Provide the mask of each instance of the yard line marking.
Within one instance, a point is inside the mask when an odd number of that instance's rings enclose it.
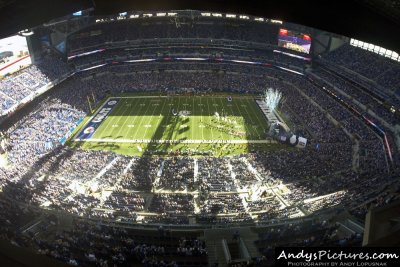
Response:
[[[179,129],[181,124],[180,116],[178,115],[179,116],[175,116],[178,118],[178,122],[175,126],[175,129]],[[178,97],[178,107],[177,109],[178,113],[180,112],[181,108],[180,109],[181,105],[181,97]],[[174,138],[173,138],[174,140],[179,139],[179,136],[178,131],[174,131]]]
[[[201,116],[201,122],[202,130],[201,128],[202,136],[203,141],[204,139],[204,129],[205,125],[204,127],[203,112],[203,106],[205,106],[201,103],[202,97],[198,98],[200,99],[200,106],[202,107],[200,112]]]
[[[201,138],[207,143],[224,143],[229,140],[241,139],[244,137],[233,136],[226,133],[221,133],[213,128],[208,128],[204,123],[216,124],[212,115],[216,109],[228,118],[232,119],[237,122],[232,124],[228,129],[237,129],[241,131],[244,124],[241,120],[245,119],[252,124],[248,128],[248,139],[260,138],[263,130],[267,125],[266,120],[263,124],[259,115],[260,111],[251,103],[252,99],[236,97],[232,103],[224,103],[225,97],[178,97],[172,98],[173,102],[168,101],[167,98],[161,99],[158,105],[153,105],[154,96],[141,99],[137,98],[120,100],[120,106],[107,116],[106,120],[102,123],[93,139],[100,139],[97,137],[110,135],[113,139],[122,134],[121,138],[135,140],[140,138],[138,135],[143,135],[139,142],[146,142],[152,138],[146,134],[154,130],[154,139],[170,139],[172,142],[179,141],[182,137],[194,140]],[[166,109],[171,105],[179,111],[188,110],[193,112],[189,117],[177,116],[173,116],[176,124],[166,125],[168,123],[162,123],[167,115],[172,116],[170,111]],[[191,128],[190,130],[180,131],[178,129]],[[109,97],[108,100],[113,99],[120,99],[117,97]],[[158,127],[162,127],[157,134],[155,134]],[[137,111],[144,116],[135,115]],[[117,119],[115,114],[121,114]],[[204,134],[204,128],[206,128],[206,134]],[[235,118],[240,115],[242,117]],[[110,117],[114,115],[114,119]],[[201,135],[197,132],[201,131]],[[164,134],[167,132],[171,134]]]
[[[167,136],[170,132],[170,126],[172,125],[168,124],[171,122],[171,117],[173,120],[173,116],[170,107],[174,105],[173,103],[168,103],[167,105],[167,102],[171,102],[173,99],[174,98],[166,98],[164,102],[165,104],[162,109],[161,112],[163,115],[163,125],[160,126],[164,128],[164,130],[161,134],[160,138],[165,138],[165,134],[167,134]],[[164,110],[167,109],[166,111]]]
[[[148,109],[149,109],[150,105],[146,105],[147,107],[145,113],[144,111],[144,115],[140,116],[140,121],[137,125],[139,126],[137,127],[136,128],[135,134],[134,135],[136,139],[138,135],[137,136],[139,129],[142,127],[140,127],[142,124],[143,118],[146,117]]]
[[[195,105],[194,97],[191,97],[193,102],[192,109],[192,116],[188,119],[190,119],[192,131],[191,132],[191,139],[193,139],[194,131],[195,131],[194,129],[194,125],[195,111],[194,113],[195,109],[194,107]]]
[[[241,109],[243,108],[240,108],[238,103],[237,102],[237,101],[234,103],[239,111],[239,112],[241,115],[243,119],[243,123],[245,127],[245,132],[246,130],[246,118],[242,112]],[[250,137],[248,136],[252,134],[252,132],[248,132],[248,134],[246,131],[246,138]],[[250,116],[248,116],[252,124],[254,124],[252,119],[250,115],[248,114]],[[240,101],[241,102],[242,102],[241,98]],[[251,127],[247,127],[248,129]],[[247,113],[247,110],[246,111]]]
[[[129,121],[130,125],[132,125],[134,126],[129,128],[133,128],[139,126],[139,124],[137,124],[137,120],[139,120],[139,116],[132,116],[131,115],[131,113],[129,113],[130,116]],[[140,107],[139,109],[138,103],[140,103],[140,101],[136,99],[133,99],[134,103],[135,103],[133,109],[131,110],[135,112],[138,111],[140,112]],[[132,130],[133,129],[129,129],[127,133],[128,136],[134,136],[135,138],[137,137],[133,135]],[[133,121],[132,118],[132,117],[133,117]]]
[[[220,98],[220,100],[223,110],[225,110],[223,100],[222,102],[222,98]],[[233,135],[229,134],[228,134],[229,139],[232,140],[233,138],[232,139]],[[230,115],[230,113],[228,117],[232,117]],[[229,114],[224,114],[227,115]]]
[[[123,111],[122,117],[124,117],[126,111],[128,111],[128,113],[122,124],[122,126],[118,131],[114,137],[118,137],[120,135],[121,129],[122,131],[124,127],[126,122],[129,120],[130,120],[131,116],[131,111],[135,111],[135,108],[131,109],[129,108],[127,108],[127,109]],[[136,108],[137,103],[136,102],[135,106]],[[119,118],[118,121],[119,123],[119,120],[122,118]]]
[[[167,122],[171,123],[168,125],[170,126],[168,130],[169,136],[171,140],[175,139],[176,129],[177,125],[177,121],[178,117],[174,115],[171,114],[173,113],[169,113],[169,121]],[[180,111],[179,110],[176,103],[177,98],[172,98],[173,103],[172,104],[175,110],[178,111]],[[172,108],[170,111],[171,112]]]
[[[105,133],[105,137],[106,136],[112,133],[113,130],[108,126],[112,123],[115,123],[115,121],[111,118],[115,111],[115,113],[116,113],[124,108],[124,104],[121,99],[117,107],[110,113],[108,115],[105,120],[101,123],[92,137],[96,137],[98,135],[104,136]],[[105,126],[104,128],[102,127]]]
[[[123,110],[125,102],[122,100],[121,99],[119,104],[118,102],[118,105],[115,110],[112,111],[103,122],[99,125],[98,129],[98,135],[104,136],[108,136],[109,135],[114,131],[110,125],[115,124],[115,119],[114,121],[111,117],[112,114],[120,112],[122,110]],[[97,136],[96,133],[91,137],[93,137]]]
[[[159,127],[163,127],[163,125],[160,125],[161,122],[167,120],[166,116],[169,116],[167,115],[165,115],[164,109],[166,105],[167,100],[165,99],[163,99],[163,104],[161,109],[160,114],[157,121],[156,125],[157,125],[155,130],[153,134],[153,138],[155,134],[156,134]],[[168,114],[170,112],[166,113]],[[161,101],[160,99],[159,101]],[[165,124],[164,126],[166,126]],[[162,139],[162,136],[161,137]]]
[[[267,126],[267,122],[265,119],[264,122],[261,120],[260,121],[260,116],[259,116],[261,113],[262,112],[259,106],[257,105],[251,105],[255,103],[255,102],[251,103],[249,103],[249,105],[252,109],[254,112],[254,114],[257,119],[259,123],[259,126],[263,128],[261,129],[264,129],[263,125]],[[247,98],[246,101],[250,102],[249,98],[248,100]],[[264,115],[263,117],[265,118]],[[253,100],[254,102],[254,99]],[[258,134],[258,131],[257,132]]]
[[[154,106],[154,104],[153,104],[154,108],[151,114],[151,118],[150,123],[152,123],[154,118],[155,118],[154,113],[155,111],[159,104],[157,104],[157,106]],[[148,130],[148,128],[152,127],[152,125],[149,124],[145,125],[145,127],[146,129],[142,137],[143,138],[145,138]],[[151,99],[150,101],[152,101]]]
[[[208,115],[210,115],[211,114],[209,108],[208,98],[206,98],[208,113],[209,113]],[[211,139],[214,139],[213,131],[210,127],[211,137]],[[210,117],[211,116],[208,116],[208,123],[211,124],[212,124]]]

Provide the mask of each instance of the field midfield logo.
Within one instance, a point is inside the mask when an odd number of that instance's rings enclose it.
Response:
[[[179,116],[188,116],[192,113],[191,112],[187,110],[183,110],[179,112]]]

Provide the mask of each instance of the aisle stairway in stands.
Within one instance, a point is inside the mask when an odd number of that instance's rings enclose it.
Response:
[[[262,256],[254,244],[254,241],[258,239],[258,235],[252,231],[251,227],[241,227],[243,228],[217,229],[208,229],[204,231],[204,235],[207,249],[208,253],[208,261],[211,267],[214,263],[218,263],[218,266],[221,267],[228,266],[228,264],[224,254],[224,250],[222,242],[225,240],[229,243],[234,241],[234,236],[237,231],[238,235],[243,242],[251,258]],[[231,253],[235,253],[232,250]]]

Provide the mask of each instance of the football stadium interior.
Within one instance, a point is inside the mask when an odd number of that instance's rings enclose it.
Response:
[[[400,238],[400,168],[400,50],[354,36],[346,36],[257,14],[187,9],[165,9],[152,7],[152,11],[129,10],[110,14],[96,14],[96,7],[85,7],[2,37],[0,41],[0,253],[9,266],[252,266],[274,266],[275,247],[331,247],[398,246]],[[376,3],[386,3],[391,11],[385,15],[396,25],[400,7],[397,1],[360,1],[372,9]],[[12,5],[11,1],[0,1],[0,6]]]

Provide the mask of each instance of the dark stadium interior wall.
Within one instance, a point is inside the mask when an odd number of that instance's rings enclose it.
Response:
[[[285,21],[303,25],[354,38],[381,46],[391,50],[399,51],[400,45],[400,40],[397,35],[400,25],[394,22],[390,19],[362,5],[358,2],[354,0],[340,1],[322,1],[318,0],[300,1],[294,1],[284,0],[276,1],[254,0],[245,1],[233,0],[172,0],[166,1],[160,0],[154,1],[138,0],[134,1],[122,0],[118,1],[100,0],[94,0],[96,5],[94,15],[105,15],[132,10],[145,11],[172,10],[178,10],[189,9],[242,14],[247,14]]]
[[[52,46],[56,46],[63,42],[65,43],[66,39],[66,34],[64,34],[60,32],[55,31],[53,32],[52,32],[50,36]]]
[[[313,44],[312,42],[313,50],[313,55],[316,56],[333,51],[345,44],[349,42],[349,38],[345,37],[340,37],[338,36],[336,37],[331,34],[327,32],[321,31],[316,30],[313,37]]]
[[[15,246],[4,240],[0,240],[0,262],[1,266],[14,267],[22,267],[26,266],[35,267],[49,267],[51,266],[64,267],[71,266],[51,258],[44,255],[40,255],[35,253],[28,249]]]
[[[42,49],[41,51],[40,35],[36,34],[27,37],[27,42],[30,54],[31,54],[32,63],[35,63],[41,56]]]
[[[3,126],[3,122],[6,120],[7,116],[3,115],[4,116],[0,116],[0,126],[0,130],[4,130],[1,126],[2,124]]]
[[[59,0],[55,1],[47,0],[34,1],[28,0],[15,0],[10,4],[0,9],[0,37],[6,37],[24,29],[37,26],[52,19],[67,15],[77,11],[95,7],[94,15],[107,15],[130,10],[147,11],[192,9],[247,14],[266,17],[304,25],[330,32],[336,33],[378,45],[391,50],[400,51],[400,40],[398,36],[399,24],[379,13],[361,4],[355,0],[341,1],[343,2],[314,0],[306,1],[291,1],[287,0],[273,1],[250,0],[246,1],[232,0],[171,0],[167,1],[161,0],[152,1],[146,0],[120,0],[116,1],[104,0]]]
[[[316,34],[318,35],[314,35],[312,41],[313,51],[313,55],[319,55],[325,53],[330,50],[329,49],[330,38],[328,35],[324,34]]]
[[[55,45],[56,44],[61,43],[59,42],[65,41],[66,35],[59,32],[55,32],[57,31],[51,33],[51,44]]]
[[[346,42],[349,42],[349,38],[345,38],[331,37],[331,41],[329,49],[329,51],[331,51],[335,50],[340,47]]]
[[[34,51],[32,42],[32,38],[29,36],[27,36],[26,39],[27,44],[28,48],[32,63],[35,63],[35,59],[36,59],[34,54],[33,51]]]

